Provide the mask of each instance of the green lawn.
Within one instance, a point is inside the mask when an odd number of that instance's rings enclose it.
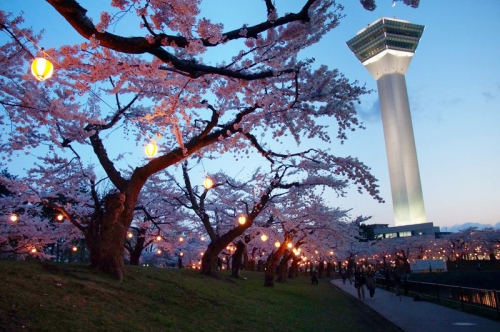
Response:
[[[310,284],[309,278],[304,276],[281,283],[272,288],[263,287],[263,273],[242,271],[242,278],[234,279],[223,273],[219,279],[202,276],[196,271],[185,269],[159,269],[144,267],[129,267],[127,275],[121,283],[107,276],[91,272],[84,266],[34,262],[22,262],[0,261],[0,331],[232,331],[399,331],[396,327],[359,301],[339,290],[326,279],[322,279],[318,286]]]

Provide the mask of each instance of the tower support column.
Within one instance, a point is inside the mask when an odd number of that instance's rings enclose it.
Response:
[[[377,82],[378,91],[382,116],[394,214],[395,226],[401,226],[426,223],[426,218],[412,123],[407,91],[405,76],[425,26],[413,24],[407,21],[389,18],[381,18],[359,31],[357,35],[346,43],[349,47]]]
[[[395,222],[395,226],[400,226],[421,223],[425,223],[426,219],[418,163],[411,116],[405,80],[405,76],[399,73],[385,74],[377,80],[377,84],[380,102],[390,180]]]

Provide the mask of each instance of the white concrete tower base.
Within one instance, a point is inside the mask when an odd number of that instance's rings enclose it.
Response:
[[[380,18],[360,31],[356,36],[346,43],[349,47],[377,82],[378,91],[382,116],[394,212],[395,226],[402,226],[426,223],[426,218],[412,123],[405,79],[405,75],[407,71],[425,27],[402,20],[389,18]]]
[[[426,218],[414,137],[405,79],[404,75],[397,73],[383,75],[377,81],[382,117],[387,157],[390,179],[395,222],[395,226],[399,226],[426,223]]]

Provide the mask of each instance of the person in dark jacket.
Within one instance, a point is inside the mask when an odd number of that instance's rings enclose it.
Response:
[[[355,286],[357,290],[358,296],[359,299],[363,299],[365,298],[364,289],[366,282],[365,273],[360,269],[362,268],[358,267],[356,269],[355,275],[354,273]]]
[[[375,292],[375,288],[376,284],[374,272],[372,270],[368,270],[366,273],[365,279],[366,281],[366,288],[369,290],[370,298],[373,298]]]

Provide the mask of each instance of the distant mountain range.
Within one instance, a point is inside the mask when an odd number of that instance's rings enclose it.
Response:
[[[477,227],[478,229],[482,229],[490,227],[496,228],[500,228],[500,222],[499,222],[495,224],[483,224],[471,222],[467,222],[469,223],[460,224],[449,227],[446,227],[440,226],[440,230],[443,232],[458,232],[464,229],[471,227]]]

